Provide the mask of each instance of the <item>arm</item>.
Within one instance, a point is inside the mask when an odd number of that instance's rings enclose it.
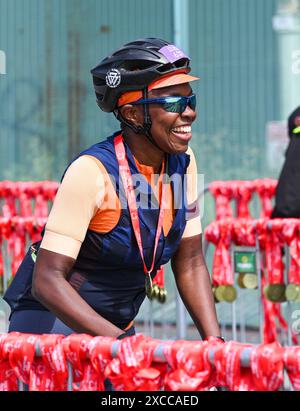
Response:
[[[39,249],[33,275],[32,295],[66,324],[76,332],[81,333],[86,333],[95,336],[99,335],[117,337],[125,332],[102,317],[89,306],[69,283],[66,278],[75,262],[73,258],[54,252],[44,249]]]
[[[188,153],[190,156],[190,164],[187,170],[187,196],[188,212],[186,213],[187,223],[179,246],[171,261],[172,267],[179,292],[183,301],[202,337],[205,338],[209,336],[221,336],[217,319],[210,279],[202,251],[202,231],[200,217],[200,208],[198,204],[197,166],[192,149],[189,146]],[[194,213],[189,211],[195,208]]]
[[[83,156],[73,162],[68,169],[60,186],[47,221],[46,230],[38,252],[33,275],[32,292],[33,296],[76,332],[115,337],[124,332],[115,326],[95,312],[68,282],[67,277],[76,260],[91,220],[95,213],[102,204],[101,200],[104,193],[104,183],[101,172],[97,164],[91,158]]]
[[[221,334],[217,319],[210,278],[202,252],[202,234],[182,239],[177,251],[174,255],[171,263],[179,293],[202,338],[210,336],[220,336]]]

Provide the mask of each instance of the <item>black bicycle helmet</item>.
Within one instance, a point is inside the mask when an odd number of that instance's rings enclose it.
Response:
[[[180,69],[186,69],[187,74],[190,70],[189,65],[190,59],[178,48],[165,40],[154,38],[145,38],[128,43],[104,59],[96,66],[91,70],[98,106],[105,112],[112,112],[116,109],[118,100],[122,94],[129,91],[144,90],[153,81],[167,74]]]

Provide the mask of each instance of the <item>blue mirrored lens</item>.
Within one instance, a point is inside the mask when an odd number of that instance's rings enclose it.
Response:
[[[197,96],[194,95],[186,97],[185,96],[179,97],[170,97],[166,98],[166,102],[163,105],[163,107],[166,111],[171,112],[178,113],[182,113],[186,110],[187,104],[193,110],[195,110],[196,106],[196,97]]]
[[[192,110],[195,111],[196,107],[196,95],[193,95],[189,97],[189,105]]]
[[[162,105],[163,109],[169,112],[179,113],[183,113],[186,109],[187,105],[193,110],[195,110],[196,106],[196,98],[195,94],[190,96],[171,96],[167,97],[139,100],[136,102],[131,103],[132,105],[145,104],[158,104]]]

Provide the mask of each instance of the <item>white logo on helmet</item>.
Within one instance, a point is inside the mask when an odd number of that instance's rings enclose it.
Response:
[[[111,69],[106,75],[106,82],[107,86],[111,88],[115,88],[119,86],[121,82],[121,74],[119,70],[115,69]]]

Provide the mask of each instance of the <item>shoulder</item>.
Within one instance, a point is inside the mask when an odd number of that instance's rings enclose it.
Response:
[[[194,154],[192,149],[189,145],[188,148],[186,152],[187,155],[194,156]]]
[[[115,160],[114,139],[118,132],[104,140],[97,143],[85,149],[80,153],[69,163],[61,177],[61,182],[64,178],[66,173],[70,173],[69,169],[70,170],[81,170],[85,168],[92,169],[96,170],[95,165],[98,165],[98,169],[107,169],[113,167]]]
[[[105,168],[101,161],[91,155],[86,155],[86,154],[79,157],[70,164],[64,176],[64,180],[71,177],[77,177],[81,180],[89,180],[91,176],[96,176],[104,172],[105,172]]]
[[[186,153],[189,157],[190,158],[190,162],[187,171],[187,173],[196,174],[197,172],[197,165],[194,153],[191,147],[189,146],[187,151]]]
[[[95,198],[97,192],[101,191],[104,189],[107,178],[107,173],[106,169],[100,160],[90,155],[81,155],[69,165],[64,175],[60,184],[59,191],[68,192],[66,193],[78,196],[81,198],[86,197]]]

